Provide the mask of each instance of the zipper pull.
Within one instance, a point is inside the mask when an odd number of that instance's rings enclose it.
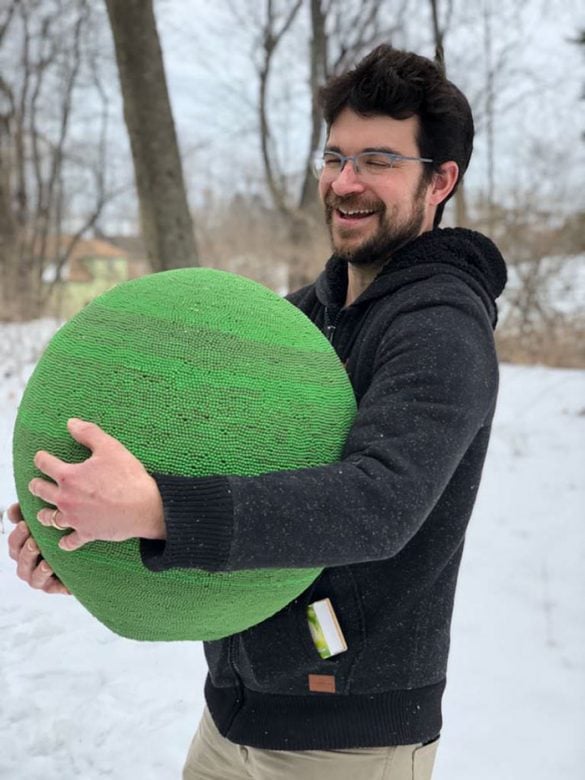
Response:
[[[331,344],[333,340],[336,328],[337,321],[339,317],[340,310],[337,306],[336,308],[325,306],[325,315],[324,330],[326,337]]]

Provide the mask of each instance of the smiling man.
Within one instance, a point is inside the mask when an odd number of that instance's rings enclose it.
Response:
[[[433,215],[426,207],[424,195],[431,178],[423,164],[433,163],[431,159],[418,156],[419,120],[414,117],[399,121],[390,117],[363,117],[350,108],[346,108],[337,117],[331,127],[325,151],[314,159],[320,182],[320,191],[326,207],[326,218],[331,230],[335,249],[354,265],[383,265],[390,254],[421,233],[432,228]],[[453,162],[443,165],[443,173],[449,169],[450,177],[446,183],[451,190],[457,175],[457,167]],[[391,140],[393,145],[377,146],[373,145],[378,139]],[[392,176],[387,174],[392,168],[396,169]],[[407,165],[410,161],[421,165]]]
[[[67,465],[48,453],[37,453],[36,464],[52,480],[34,479],[29,488],[52,506],[39,512],[40,522],[71,530],[59,543],[70,552],[92,540],[140,538],[144,564],[155,571],[188,566],[216,572],[267,567],[326,567],[314,584],[278,614],[240,634],[204,645],[209,668],[205,691],[207,706],[184,767],[185,780],[430,780],[440,729],[454,595],[466,530],[478,489],[496,401],[498,374],[493,338],[497,299],[507,279],[503,258],[489,239],[468,229],[439,229],[443,209],[467,168],[472,150],[473,122],[467,99],[428,59],[381,45],[350,71],[332,80],[321,92],[328,139],[314,161],[334,252],[318,280],[289,297],[327,335],[347,368],[358,402],[358,413],[339,464],[251,477],[177,477],[147,473],[125,448],[90,422],[70,421],[70,433],[93,452],[83,464]],[[18,525],[9,538],[19,575],[33,586],[53,593],[62,587],[42,560],[15,505],[9,514]]]
[[[459,174],[458,164],[449,159],[433,167],[433,159],[419,156],[418,141],[421,128],[417,115],[402,120],[387,116],[361,114],[347,106],[339,114],[332,116],[327,145],[323,154],[316,155],[314,163],[320,182],[319,186],[334,250],[337,256],[348,261],[349,283],[347,302],[351,303],[375,277],[391,255],[423,232],[432,230],[437,206],[453,193]]]

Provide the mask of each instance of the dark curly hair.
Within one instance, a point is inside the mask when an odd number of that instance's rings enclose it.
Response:
[[[425,175],[429,178],[446,161],[455,161],[460,169],[453,192],[437,207],[434,223],[435,227],[439,225],[446,202],[455,192],[468,166],[473,147],[474,125],[471,109],[465,96],[453,83],[448,80],[437,65],[425,57],[381,44],[360,61],[355,68],[331,79],[320,91],[320,102],[328,130],[343,109],[348,108],[362,116],[386,115],[399,120],[415,116],[419,117],[418,148],[421,156],[433,159],[433,164],[425,167]]]

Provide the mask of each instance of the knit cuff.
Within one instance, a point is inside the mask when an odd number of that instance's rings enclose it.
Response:
[[[223,570],[227,564],[233,535],[233,504],[228,477],[204,477],[198,478],[153,474],[162,498],[167,535],[166,540],[140,540],[140,550],[143,564],[152,571],[162,571],[173,568],[197,568],[212,572]]]

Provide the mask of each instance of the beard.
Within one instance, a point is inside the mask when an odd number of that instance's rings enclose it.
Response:
[[[393,254],[406,244],[418,237],[422,231],[425,218],[424,192],[426,188],[421,181],[414,195],[410,214],[405,218],[398,215],[399,207],[395,206],[390,213],[382,201],[366,202],[352,195],[345,197],[329,197],[325,203],[325,216],[329,231],[334,257],[345,260],[355,266],[369,266],[380,268],[388,262]],[[339,207],[349,209],[375,210],[380,224],[373,235],[355,247],[345,247],[341,244],[337,245],[333,234],[332,221],[333,211]]]

